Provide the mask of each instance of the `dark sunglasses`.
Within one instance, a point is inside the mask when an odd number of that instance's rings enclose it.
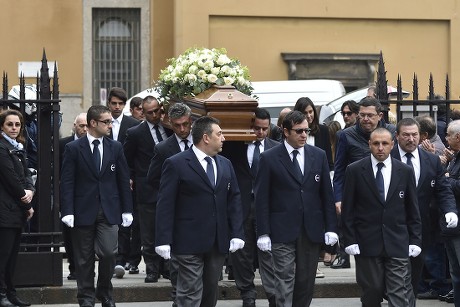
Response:
[[[341,112],[342,116],[346,116],[344,115],[349,116],[350,116],[354,113],[350,111],[348,112],[342,112],[344,111]]]
[[[295,131],[295,133],[299,135],[303,133],[304,131],[307,135],[310,134],[311,130],[310,128],[303,128],[305,129],[300,128],[298,129],[289,129]]]

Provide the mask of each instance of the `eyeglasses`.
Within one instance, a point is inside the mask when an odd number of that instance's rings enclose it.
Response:
[[[145,113],[151,115],[154,113],[156,113],[162,109],[160,108],[156,108],[158,109],[154,109],[150,111],[144,112]]]
[[[349,116],[353,115],[353,112],[350,111],[346,112],[342,112],[344,111],[341,112],[342,116]]]
[[[295,131],[296,134],[300,135],[305,132],[308,136],[310,134],[311,130],[310,128],[300,128],[298,129],[291,129],[289,130]]]
[[[358,114],[361,119],[363,119],[367,117],[367,118],[371,119],[378,115],[379,114],[373,113],[360,113]]]
[[[5,126],[11,127],[15,126],[16,127],[21,127],[21,123],[17,123],[9,122],[5,124],[7,125]]]
[[[110,125],[113,124],[113,120],[109,119],[107,120],[102,121],[100,120],[95,120],[98,122],[102,123],[106,125]]]

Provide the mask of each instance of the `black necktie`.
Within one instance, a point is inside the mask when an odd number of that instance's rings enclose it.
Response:
[[[413,158],[413,157],[412,153],[406,153],[405,155],[407,160],[406,163],[408,165],[412,167],[413,169],[413,164],[411,158]]]
[[[100,169],[101,157],[100,152],[98,147],[100,143],[100,141],[96,139],[91,143],[94,145],[93,152],[93,158],[94,164],[98,173],[99,173]]]
[[[215,187],[215,179],[214,170],[212,162],[212,158],[208,156],[209,157],[205,157],[205,161],[206,160],[208,164],[207,165],[206,171],[208,179],[210,180],[212,187]]]
[[[156,134],[158,142],[159,142],[163,141],[163,139],[161,135],[161,131],[160,133],[159,127],[158,125],[154,125],[154,127]]]
[[[380,196],[383,201],[385,201],[385,195],[384,180],[383,175],[381,170],[384,165],[384,163],[383,162],[379,162],[377,165],[378,169],[376,173],[376,183]]]
[[[184,144],[184,150],[190,149],[189,148],[188,143],[188,140],[186,139],[182,139],[182,141]]]
[[[251,167],[251,171],[254,177],[257,173],[260,157],[260,148],[261,142],[259,141],[257,141],[253,143],[255,144],[254,150],[252,162]]]
[[[303,177],[303,175],[299,164],[296,157],[298,156],[296,155],[300,153],[296,149],[292,151],[293,157],[293,162],[294,168],[297,174],[299,179],[302,179]]]

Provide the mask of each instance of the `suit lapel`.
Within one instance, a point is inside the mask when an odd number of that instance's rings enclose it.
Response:
[[[145,121],[141,124],[144,125],[143,130],[144,130],[143,132],[146,137],[146,142],[150,144],[147,144],[151,149],[155,144],[152,134],[151,134],[149,126],[147,122]]]
[[[280,162],[286,169],[297,182],[301,183],[300,178],[298,178],[297,173],[294,169],[294,166],[289,154],[285,146],[283,145],[279,150],[278,156]]]
[[[88,167],[95,176],[98,177],[99,175],[96,171],[96,169],[93,161],[92,152],[87,137],[83,137],[79,139],[78,138],[79,145],[81,150],[80,151],[85,162],[87,163]]]
[[[375,176],[372,167],[372,165],[370,157],[368,157],[363,164],[361,176],[363,177],[363,181],[367,184],[369,188],[375,196],[379,201],[381,205],[385,205],[378,191],[377,186],[375,180]]]
[[[187,156],[189,166],[195,171],[197,175],[199,175],[206,184],[212,189],[213,189],[211,183],[208,178],[206,173],[203,168],[201,164],[198,160],[193,150],[187,150],[189,151],[184,151],[187,153],[188,157]]]
[[[389,189],[387,195],[387,200],[390,199],[391,195],[393,195],[396,190],[400,180],[401,180],[401,166],[393,162],[395,161],[392,161],[392,168],[391,179]]]
[[[216,187],[219,185],[222,180],[223,174],[223,164],[222,157],[221,157],[218,155],[215,156],[215,157],[217,173],[216,183]]]
[[[424,152],[418,148],[417,150],[418,150],[420,162],[420,175],[417,186],[417,190],[424,185],[423,184],[423,183],[427,175],[427,167],[429,164],[430,163],[428,155]]]
[[[311,166],[316,164],[314,163],[320,163],[315,161],[315,157],[312,152],[308,145],[304,145],[304,170],[303,175],[304,173],[303,179],[304,183],[306,181],[308,177],[307,174],[309,174],[311,169]],[[308,164],[307,162],[308,160]]]
[[[110,142],[105,138],[103,140],[103,147],[104,145],[103,151],[103,155],[102,164],[101,168],[100,173],[101,174],[105,171],[109,163],[112,159],[110,159],[110,155],[112,154],[112,143]]]

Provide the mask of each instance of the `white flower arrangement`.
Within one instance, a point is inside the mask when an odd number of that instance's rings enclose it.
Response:
[[[253,89],[251,85],[248,69],[246,66],[242,66],[239,60],[229,58],[225,49],[190,48],[177,58],[169,59],[170,65],[160,72],[159,80],[157,84],[157,90],[162,98],[168,100],[172,98],[177,99],[187,96],[194,96],[208,89],[214,85],[222,86],[227,85],[233,86],[239,91],[250,96]]]

